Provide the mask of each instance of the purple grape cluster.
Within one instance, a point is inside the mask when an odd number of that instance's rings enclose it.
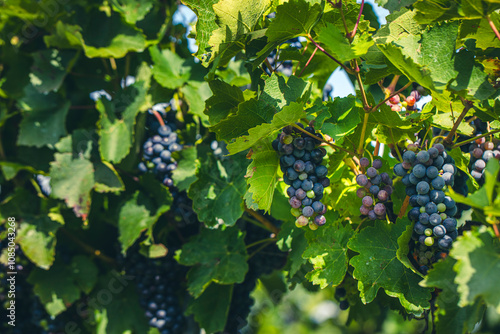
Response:
[[[484,171],[487,163],[490,159],[495,158],[500,160],[500,144],[496,144],[490,140],[486,142],[484,138],[480,138],[474,142],[469,146],[469,152],[471,156],[469,168],[471,176],[481,185],[485,184],[484,183]]]
[[[170,187],[174,186],[171,177],[173,170],[177,169],[177,163],[172,156],[172,152],[180,151],[183,147],[180,143],[177,133],[175,132],[176,128],[175,124],[170,124],[160,125],[158,121],[153,118],[151,129],[155,129],[155,133],[144,142],[143,147],[143,159],[138,165],[138,170],[142,173],[152,172],[158,179],[162,181],[165,186]]]
[[[326,154],[326,150],[318,145],[322,142],[308,135],[309,133],[319,138],[322,138],[321,134],[315,132],[314,128],[311,126],[305,128],[308,133],[303,132],[292,126],[286,126],[272,143],[275,150],[280,153],[280,166],[283,173],[284,182],[289,186],[286,191],[289,198],[289,203],[292,208],[291,212],[296,218],[296,226],[308,226],[314,230],[326,223],[326,219],[324,216],[327,210],[326,206],[320,201],[323,197],[324,188],[330,186],[330,181],[327,176],[328,171],[326,166],[321,163]],[[298,126],[304,129],[304,127],[301,123],[297,123]]]
[[[362,205],[360,208],[360,213],[364,216],[368,216],[369,219],[374,220],[378,219],[385,220],[387,209],[385,203],[389,200],[393,190],[392,186],[393,181],[387,172],[379,173],[379,169],[384,165],[380,159],[374,159],[371,166],[368,158],[364,157],[360,159],[359,164],[364,173],[356,175],[356,183],[362,187],[357,189],[357,196],[362,199]]]
[[[445,195],[446,186],[453,187],[458,170],[452,157],[448,155],[442,144],[436,144],[427,150],[418,151],[408,150],[402,156],[403,161],[394,166],[394,173],[398,176],[402,177],[401,181],[406,187],[406,193],[409,198],[409,203],[412,208],[408,213],[408,217],[414,224],[412,239],[419,244],[415,249],[425,249],[421,246],[426,246],[425,253],[429,248],[432,256],[427,253],[422,258],[418,252],[417,261],[421,272],[426,273],[432,263],[442,257],[442,253],[448,252],[452,245],[453,240],[458,236],[456,217],[458,213],[457,205],[451,197]]]

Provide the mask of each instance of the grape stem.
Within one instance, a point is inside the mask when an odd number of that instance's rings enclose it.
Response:
[[[309,42],[308,42],[301,53],[301,56],[303,56],[307,50],[309,46]],[[300,63],[300,61],[298,61],[296,65],[295,69],[293,73],[294,76],[297,71],[299,67]]]
[[[358,144],[358,149],[357,151],[359,155],[361,155],[363,151],[365,134],[369,116],[369,112],[365,112],[364,117],[362,128],[359,145]]]
[[[380,143],[378,137],[376,140],[373,156],[377,156],[379,155]]]
[[[161,116],[158,112],[159,111],[157,111],[153,109],[151,109],[153,114],[157,119],[161,126],[165,126],[165,124],[162,117]]]
[[[274,68],[273,70],[272,66],[267,58],[267,56],[264,62],[266,66],[269,70],[271,74],[274,72]]]
[[[252,253],[249,255],[248,260],[250,259],[259,252],[273,242],[267,241],[269,242],[265,243],[260,247]],[[274,239],[273,240],[274,242]]]
[[[318,49],[318,47],[315,48],[315,49],[308,60],[305,65],[302,69],[299,75],[299,77],[301,77],[304,71],[309,64],[312,59],[315,55]]]
[[[308,37],[311,42],[321,51],[327,56],[341,66],[346,72],[350,74],[354,74],[352,70],[348,68],[342,63],[330,54],[322,47],[315,41],[313,39],[311,35],[309,33]]]
[[[350,155],[354,156],[357,154],[353,152],[338,146],[333,144],[334,143],[329,142],[324,139],[312,134],[306,130],[295,124],[292,124],[293,127],[299,130],[304,133],[308,134],[309,136],[326,144],[330,146],[335,149],[343,151],[350,154]]]
[[[452,149],[458,147],[462,146],[469,143],[481,138],[500,132],[500,129],[498,129],[476,136],[471,138],[455,144],[455,145],[452,146]]]
[[[404,214],[405,213],[407,208],[409,204],[410,197],[408,196],[407,195],[401,207],[400,211],[398,215],[398,218],[403,218]]]
[[[500,39],[500,34],[495,25],[491,19],[489,15],[486,15],[486,18],[489,24],[496,36],[499,41]]]
[[[494,231],[497,238],[500,238],[500,233],[499,231],[496,223],[494,223],[493,226]]]
[[[462,112],[454,124],[453,127],[444,140],[444,144],[450,145],[452,144],[453,138],[458,128],[458,127],[470,109],[472,108],[473,102],[461,98],[463,105],[464,103],[464,108]]]
[[[392,93],[386,98],[381,102],[371,109],[370,112],[374,112],[378,110],[378,108],[389,100],[396,95],[400,94],[402,92],[408,88],[412,83],[413,82],[408,82],[407,84],[397,91]]]
[[[357,20],[354,27],[353,31],[352,31],[346,35],[348,35],[347,37],[351,40],[353,39],[356,33],[361,17],[364,5],[364,0],[362,0],[361,3],[361,5]]]
[[[116,261],[113,259],[101,253],[101,251],[94,248],[89,245],[88,245],[75,236],[65,228],[61,226],[60,230],[70,239],[78,245],[84,250],[88,253],[106,262],[111,264],[116,265]]]
[[[274,233],[277,234],[278,234],[280,230],[270,222],[264,217],[257,212],[248,208],[245,208],[245,212],[246,212],[256,219]]]
[[[269,242],[273,242],[277,239],[273,238],[268,238],[260,240],[259,240],[248,245],[246,245],[246,249],[248,249],[253,247],[262,243]]]
[[[399,150],[399,148],[397,144],[394,139],[392,128],[389,128],[391,139],[393,143],[397,154],[399,159],[400,159],[401,163],[403,160],[401,154]]]

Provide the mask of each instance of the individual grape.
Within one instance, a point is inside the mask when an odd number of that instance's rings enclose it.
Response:
[[[304,138],[298,137],[297,137],[293,140],[293,144],[296,149],[301,150],[305,149],[305,142]]]
[[[432,202],[430,202],[425,205],[425,212],[431,215],[438,212],[436,204]]]
[[[339,302],[339,308],[342,310],[347,310],[349,307],[350,306],[348,301],[347,300],[343,300]]]
[[[377,216],[375,212],[373,211],[375,210],[370,210],[368,213],[368,218],[371,220],[376,220],[377,218]]]
[[[311,206],[312,206],[313,210],[317,213],[322,212],[324,208],[324,204],[319,201],[314,201],[316,202],[313,202]]]
[[[429,223],[434,226],[441,224],[442,220],[439,214],[435,213],[431,213],[429,217]]]
[[[417,207],[415,207],[411,209],[408,214],[408,218],[412,221],[418,221],[419,219],[420,213],[420,209]]]
[[[302,214],[302,211],[298,208],[292,208],[291,210],[291,214],[295,217],[297,218],[298,217]]]
[[[299,227],[303,227],[308,225],[309,219],[306,217],[302,215],[296,219],[295,224]]]
[[[399,163],[395,165],[393,170],[396,176],[405,176],[407,172],[403,167],[401,163]]]
[[[320,183],[324,186],[322,187],[326,187],[330,186],[330,179],[329,179],[325,177],[326,178],[322,178],[320,181],[319,179]]]
[[[302,204],[302,200],[295,196],[294,196],[289,199],[289,203],[292,208],[300,208]]]
[[[382,181],[382,179],[380,175],[376,175],[376,176],[371,178],[370,180],[372,184],[376,185],[380,185]]]
[[[381,216],[385,215],[386,211],[386,209],[385,205],[381,203],[376,203],[374,207],[374,210],[373,210],[377,216]]]
[[[373,167],[369,167],[366,172],[366,175],[371,178],[372,178],[378,175],[378,171]]]
[[[328,172],[327,167],[322,165],[316,167],[316,175],[321,178],[326,176]]]
[[[319,183],[315,183],[313,187],[313,190],[315,195],[319,195],[323,194],[324,189],[323,185]]]
[[[368,215],[371,210],[372,209],[363,205],[360,208],[360,213],[363,215]]]
[[[420,164],[418,164],[414,166],[412,172],[415,176],[415,177],[419,178],[423,178],[426,174],[427,169],[424,165]]]
[[[442,224],[446,229],[448,231],[452,231],[456,229],[457,227],[457,223],[456,219],[452,218],[445,218],[447,219],[443,220]]]
[[[444,199],[443,203],[445,204],[447,209],[451,209],[456,206],[456,204],[454,200],[450,197],[449,196],[445,196]]]
[[[433,235],[433,231],[432,228],[426,228],[426,230],[424,232],[425,236],[431,236]]]
[[[393,192],[393,190],[392,186],[388,185],[384,186],[383,190],[390,196]]]
[[[307,197],[312,199],[313,198],[317,197],[317,196],[314,192],[313,190],[310,190],[306,192],[306,195]]]
[[[382,166],[382,161],[379,159],[374,159],[372,163],[372,166],[376,169],[380,169]]]
[[[306,191],[301,188],[300,188],[296,190],[295,195],[299,200],[301,200],[305,198],[307,196]]]
[[[362,174],[358,174],[356,177],[356,180],[357,184],[363,187],[364,186],[368,183],[368,179],[366,175]]]
[[[295,189],[293,187],[292,185],[292,187],[288,187],[286,191],[287,191],[288,198],[289,197],[293,197],[295,194]]]
[[[292,181],[298,178],[299,175],[298,174],[294,169],[290,167],[290,168],[287,169],[285,174],[286,174],[287,177]]]
[[[417,177],[416,176],[413,172],[409,174],[409,180],[411,184],[416,185],[420,182],[421,179]]]
[[[483,144],[484,149],[487,150],[491,151],[494,150],[495,146],[495,144],[493,142],[489,141]]]
[[[444,160],[442,156],[438,156],[438,157],[434,159],[433,163],[433,167],[434,166],[439,170],[441,169],[444,163]]]
[[[288,144],[292,144],[293,140],[293,136],[289,135],[284,135],[283,138],[282,143],[288,145]]]
[[[418,235],[423,235],[426,228],[424,225],[417,221],[414,226],[414,229],[415,233],[420,234]]]
[[[411,196],[410,197],[414,195],[417,195],[417,191],[416,191],[415,187],[406,187],[405,191],[407,196]]]
[[[405,174],[407,175],[404,175],[401,181],[405,186],[409,186],[413,183],[410,182],[410,174]]]
[[[445,212],[446,210],[446,205],[443,203],[438,203],[437,206],[438,212]]]
[[[475,170],[472,170],[470,173],[473,178],[477,181],[481,180],[483,178],[483,174],[482,173]]]
[[[410,170],[412,167],[412,163],[406,162],[402,162],[402,167],[406,170]]]
[[[301,187],[303,190],[307,192],[308,191],[312,190],[314,185],[312,181],[306,179],[306,180],[303,181]]]
[[[410,198],[409,203],[411,207],[414,207],[419,206],[418,203],[418,195],[414,195],[410,196]]]
[[[482,158],[483,154],[483,150],[480,148],[475,148],[472,152],[472,156],[477,159],[478,159]]]
[[[485,151],[482,157],[482,159],[486,162],[487,162],[491,159],[494,158],[494,153],[491,151]]]
[[[444,176],[442,177],[437,177],[431,181],[431,183],[432,187],[436,190],[442,190],[445,185],[446,184]]]
[[[443,172],[447,173],[451,173],[453,176],[456,172],[456,170],[454,165],[452,164],[446,163],[448,164],[443,165],[442,169],[443,171]]]
[[[168,150],[163,150],[160,154],[160,158],[165,162],[170,162],[172,158],[171,156],[171,152]]]
[[[311,217],[314,213],[314,209],[310,206],[305,206],[302,210],[303,216],[307,217]]]
[[[434,166],[431,166],[427,168],[426,172],[426,176],[432,179],[436,178],[439,174],[439,170]]]
[[[326,222],[326,218],[322,215],[317,215],[314,219],[314,223],[319,226],[323,226]]]
[[[430,158],[434,159],[438,157],[440,152],[439,152],[437,148],[433,147],[431,147],[427,152],[429,153],[430,157]]]
[[[411,163],[415,162],[416,158],[416,154],[412,151],[408,150],[405,152],[404,152],[402,157],[403,159],[403,161]]]
[[[392,180],[388,173],[384,172],[385,173],[381,173],[380,175],[382,182],[386,184],[387,185],[392,185]]]
[[[428,193],[430,188],[428,183],[424,181],[422,181],[417,184],[416,189],[419,194],[426,194]]]
[[[389,194],[384,190],[380,190],[377,195],[377,197],[380,201],[384,202],[388,200],[389,196]]]
[[[293,151],[293,155],[297,158],[299,159],[303,157],[305,153],[305,150],[301,150],[295,149]]]
[[[420,163],[424,163],[428,161],[429,161],[430,157],[429,153],[426,151],[420,151],[417,155],[416,157],[417,159]]]
[[[373,198],[370,196],[365,196],[362,200],[362,204],[367,207],[371,207],[373,204]]]
[[[432,237],[428,236],[429,237],[426,237],[424,242],[426,246],[432,246],[434,243],[434,239]]]
[[[430,198],[430,200],[437,204],[442,203],[444,200],[445,194],[443,191],[433,189],[435,190],[431,190],[429,194]]]
[[[445,147],[440,143],[436,143],[438,144],[434,144],[433,147],[437,149],[440,154],[441,154],[445,151]]]
[[[145,173],[149,170],[148,169],[145,163],[144,162],[140,162],[138,165],[138,168],[141,173]]]
[[[314,163],[310,161],[306,161],[305,163],[304,172],[306,172],[308,174],[314,173],[316,167]]]
[[[166,137],[172,133],[172,129],[167,125],[162,125],[164,126],[160,126],[157,131],[160,136],[165,137]]]
[[[370,193],[374,195],[374,196],[378,196],[377,195],[380,190],[379,186],[375,185],[372,185],[369,189]]]
[[[425,211],[424,213],[420,213],[418,221],[422,224],[425,225],[429,224],[429,220],[430,216]]]
[[[303,199],[301,203],[303,207],[304,206],[311,206],[313,202],[313,199],[309,197],[307,197]]]
[[[368,158],[364,157],[362,157],[361,159],[360,157],[359,163],[361,167],[365,168],[369,166],[370,162]]]
[[[305,139],[304,137],[305,145],[305,150],[310,151],[311,151],[315,148],[315,144],[314,139],[310,137],[306,137]]]
[[[455,216],[458,211],[458,209],[455,205],[453,208],[449,209],[448,208],[445,212],[446,215],[451,217]]]
[[[303,172],[299,174],[298,179],[302,181],[306,180],[308,178],[308,174],[304,172]]]
[[[302,184],[302,180],[298,179],[297,179],[293,181],[292,184],[293,188],[296,189],[300,188]]]
[[[367,192],[365,188],[358,188],[356,192],[357,197],[362,198],[365,196],[366,196]]]
[[[430,201],[430,197],[429,196],[424,194],[425,195],[419,194],[417,197],[417,202],[419,206],[424,206]]]

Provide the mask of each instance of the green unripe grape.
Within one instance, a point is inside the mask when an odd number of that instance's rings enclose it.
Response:
[[[429,237],[426,238],[424,242],[425,242],[425,245],[430,246],[432,246],[434,244],[434,240],[433,238],[429,236]]]
[[[300,174],[299,174],[298,178],[302,181],[306,179],[307,179],[308,175],[308,174],[304,172]]]
[[[306,194],[308,198],[314,198],[316,196],[313,190],[308,190]]]
[[[283,143],[286,144],[291,144],[293,141],[293,136],[289,135],[285,135],[283,138]]]
[[[429,228],[427,228],[426,230],[425,228],[424,234],[429,237],[430,236],[433,234],[433,230]]]
[[[424,206],[420,207],[420,213],[425,213],[426,211]]]
[[[442,220],[444,220],[449,217],[445,214],[447,213],[441,213],[440,216]]]
[[[446,205],[443,203],[439,203],[438,205],[437,203],[437,208],[439,212],[443,212],[446,211]]]
[[[424,258],[420,258],[420,264],[423,265],[427,265],[429,261],[427,258],[423,257]]]
[[[298,208],[292,208],[291,210],[291,214],[295,217],[297,218],[298,217],[302,214],[302,211]]]
[[[316,230],[320,227],[319,226],[311,222],[310,224],[309,222],[309,228],[312,230]]]
[[[309,221],[310,220],[306,217],[302,215],[300,216],[299,216],[295,222],[296,226],[298,227],[302,227],[307,225]]]

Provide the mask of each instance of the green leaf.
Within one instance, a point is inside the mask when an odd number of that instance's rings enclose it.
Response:
[[[447,258],[434,264],[434,266],[429,272],[425,280],[420,283],[427,287],[435,287],[441,289],[436,301],[437,308],[436,313],[436,323],[435,327],[437,332],[444,332],[452,334],[460,334],[472,332],[478,322],[480,322],[485,311],[485,305],[478,299],[474,304],[464,307],[458,306],[459,296],[457,289],[458,285],[454,283],[457,274],[452,270],[457,261],[449,256]]]
[[[95,190],[98,192],[113,192],[124,191],[125,187],[122,180],[112,164],[105,161],[100,162],[94,162],[95,176]]]
[[[342,98],[336,97],[333,102],[329,102],[325,105],[328,106],[328,111],[331,117],[325,120],[321,129],[322,133],[326,134],[336,140],[345,136],[353,132],[356,127],[361,121],[359,113],[359,109],[355,107],[356,99],[354,96],[350,95]]]
[[[51,219],[50,216],[42,216],[40,217],[27,217],[20,226],[17,237],[17,241],[20,245],[25,255],[40,268],[47,269],[51,267],[55,258],[56,234],[57,230],[61,227],[60,223]]]
[[[122,15],[127,23],[131,24],[135,24],[137,21],[141,21],[151,9],[153,6],[153,0],[139,0],[141,1],[133,0],[112,0],[111,3],[114,10]]]
[[[183,245],[182,249],[178,254],[178,262],[183,265],[193,266],[188,273],[188,289],[192,295],[198,298],[212,282],[220,284],[242,283],[249,268],[246,259],[247,255],[245,246],[243,233],[238,228],[234,227],[223,230],[216,230],[204,229],[189,242]]]
[[[209,82],[210,88],[212,90],[213,96],[206,101],[206,110],[205,112],[209,117],[210,124],[215,125],[225,118],[236,111],[239,104],[245,100],[241,89],[233,85],[232,86],[220,80],[214,80]]]
[[[31,272],[28,278],[28,282],[34,285],[33,290],[45,307],[47,311],[51,316],[55,316],[64,311],[74,302],[79,299],[81,290],[87,293],[90,292],[95,284],[97,276],[97,267],[87,258],[82,256],[74,257],[69,267],[57,261],[49,270],[36,268]]]
[[[460,29],[459,38],[463,40],[472,39],[476,39],[476,47],[480,48],[484,50],[488,48],[500,48],[500,42],[491,28],[487,19],[483,18],[479,20],[464,20],[461,24]],[[495,12],[490,14],[491,20],[496,27],[500,27],[500,14]]]
[[[98,334],[113,334],[136,333],[147,333],[149,327],[144,315],[144,311],[139,302],[139,296],[137,295],[136,288],[133,276],[123,275],[115,271],[111,271],[105,275],[101,276],[95,289],[89,297],[89,301],[97,301],[89,304],[90,310],[94,311],[98,330]]]
[[[312,6],[304,0],[291,0],[277,7],[276,12],[276,19],[273,20],[266,31],[266,35],[268,38],[268,42],[282,42],[295,37],[309,34],[322,12],[321,6],[317,3],[313,4]]]
[[[211,35],[213,31],[217,30],[219,27],[216,23],[217,18],[214,10],[213,5],[219,1],[217,0],[205,0],[201,1],[197,0],[182,0],[183,3],[189,7],[195,12],[197,16],[196,29],[196,39],[198,46],[198,50],[196,54],[200,59],[205,59],[205,57],[201,57],[208,51],[206,50],[209,49],[209,40]]]
[[[199,162],[197,158],[197,151],[196,147],[190,147],[188,148],[184,148],[180,153],[180,157],[179,162],[177,168],[172,173],[172,178],[176,187],[181,191],[187,190],[193,182],[197,181],[196,171],[199,166]]]
[[[500,293],[497,288],[498,278],[500,274],[500,246],[493,234],[486,226],[482,226],[479,230],[465,231],[462,237],[455,241],[451,251],[449,255],[458,261],[453,268],[457,275],[454,282],[459,285],[457,289],[460,295],[460,300],[459,305],[462,306],[473,304],[477,298],[483,298],[487,304],[493,306],[500,313]]]
[[[122,248],[122,253],[125,253],[128,248],[133,245],[142,232],[153,227],[153,225],[163,213],[167,212],[170,207],[172,200],[166,188],[162,187],[160,192],[163,192],[162,197],[158,198],[161,202],[161,205],[156,205],[144,192],[136,191],[121,207],[119,211],[118,226],[120,234],[118,240],[120,241]],[[154,181],[147,178],[142,180],[150,183]]]
[[[366,304],[374,300],[379,289],[383,287],[388,296],[398,297],[403,307],[408,311],[414,313],[420,313],[425,309],[430,307],[429,301],[431,297],[430,290],[419,286],[421,278],[400,262],[397,257],[398,245],[397,240],[406,229],[407,221],[398,220],[397,224],[389,225],[385,222],[377,221],[373,227],[366,227],[355,237],[349,241],[348,247],[360,254],[351,258],[350,264],[354,267],[353,277],[357,279],[362,301]]]
[[[94,170],[91,162],[83,158],[73,158],[71,153],[57,153],[54,155],[55,159],[50,165],[50,172],[52,191],[52,196],[56,198],[63,199],[66,203],[68,207],[72,208],[76,216],[81,217],[85,220],[90,208],[90,193],[94,186]]]
[[[206,82],[188,81],[188,84],[183,86],[181,89],[181,91],[185,98],[189,106],[189,112],[194,115],[199,116],[204,126],[208,127],[209,123],[207,115],[204,114],[205,106],[205,102],[211,97],[212,93],[209,84]]]
[[[293,277],[301,268],[307,261],[302,255],[307,248],[308,244],[307,240],[304,235],[304,229],[295,226],[295,224],[291,222],[283,224],[279,233],[277,237],[277,244],[282,251],[289,251],[287,261],[286,267],[285,268],[288,272],[288,277]]]
[[[421,24],[427,24],[431,23],[435,21],[442,21],[461,18],[461,16],[459,13],[459,6],[458,2],[454,1],[450,1],[444,0],[432,2],[427,1],[423,0],[419,0],[413,5],[416,10],[416,20]]]
[[[339,28],[337,28],[334,24],[326,23],[326,25],[317,27],[315,30],[318,35],[317,39],[324,45],[326,49],[332,53],[334,57],[343,63],[365,55],[368,51],[368,50],[374,43],[369,33],[357,34],[351,44]]]
[[[42,93],[47,93],[51,91],[57,91],[61,85],[67,73],[72,68],[72,63],[76,60],[76,56],[75,52],[67,51],[60,51],[56,49],[51,49],[47,50],[39,51],[33,54],[34,63],[31,69],[30,78],[31,83],[36,90]]]
[[[345,226],[337,222],[328,222],[328,224],[317,231],[306,231],[306,237],[308,241],[308,246],[302,256],[309,260],[314,267],[314,270],[305,276],[314,284],[318,285],[322,288],[329,286],[338,286],[343,280],[347,270],[349,259],[347,254],[348,250],[347,246],[349,239],[355,234],[349,224]]]
[[[190,67],[184,65],[186,61],[182,58],[168,49],[165,49],[161,51],[155,46],[148,48],[154,64],[152,70],[153,76],[157,82],[165,88],[174,89],[180,87],[187,82],[190,76]]]
[[[238,138],[235,142],[229,144],[227,148],[232,155],[248,149],[255,145],[259,141],[265,138],[272,136],[275,132],[284,127],[294,123],[306,115],[303,109],[303,105],[294,102],[289,105],[284,107],[282,111],[274,115],[272,122],[263,124],[248,130],[249,135]]]
[[[411,5],[417,1],[415,0],[402,0],[398,1],[382,0],[376,0],[375,2],[380,6],[381,6],[392,12],[396,11],[404,7]]]
[[[17,141],[18,145],[22,145],[40,147],[48,145],[49,146],[53,145],[58,142],[59,138],[66,135],[66,117],[69,111],[70,101],[62,101],[58,95],[52,93],[47,95],[39,93],[31,86],[27,86],[25,90],[25,97],[19,101],[20,107],[23,111],[23,119],[20,124],[19,136]]]
[[[214,226],[218,224],[233,225],[240,218],[244,211],[243,197],[246,190],[246,183],[243,177],[248,163],[243,154],[224,161],[218,161],[211,153],[205,152],[198,152],[200,156],[206,157],[204,162],[200,166],[196,175],[198,180],[190,185],[188,195],[193,201],[193,209],[197,214],[199,220],[210,226]]]
[[[251,196],[253,202],[257,204],[258,209],[268,212],[272,207],[274,194],[278,181],[279,157],[277,153],[272,147],[271,140],[263,140],[253,147],[252,161],[248,167],[247,172],[245,176],[249,187],[247,194]]]
[[[41,172],[33,168],[34,167],[24,165],[19,163],[13,162],[4,161],[0,161],[0,167],[4,175],[6,180],[12,180],[20,171],[24,170],[30,172],[28,173],[36,174],[40,174]]]
[[[209,333],[213,333],[223,331],[225,326],[231,301],[233,286],[231,285],[224,285],[212,284],[196,299],[192,300],[187,309],[186,314],[193,314],[197,323]],[[209,308],[210,312],[206,312]]]

